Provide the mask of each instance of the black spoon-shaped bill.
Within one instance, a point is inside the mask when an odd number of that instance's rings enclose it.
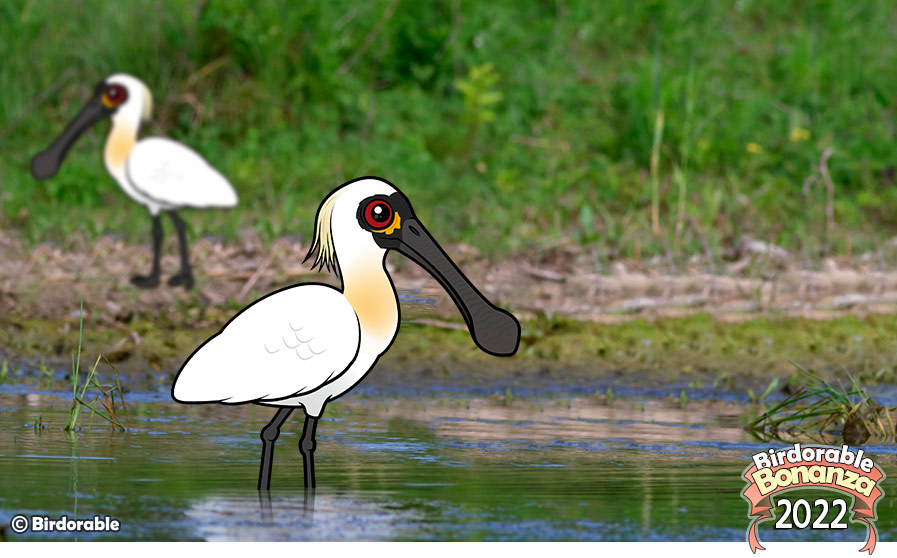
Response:
[[[410,218],[401,222],[401,236],[396,249],[420,265],[438,281],[448,293],[463,316],[474,341],[481,349],[490,354],[498,356],[510,356],[516,353],[520,338],[520,326],[515,317],[508,312],[495,306],[484,297],[459,269],[427,231],[416,219]]]
[[[34,156],[31,162],[31,171],[33,176],[38,179],[49,179],[57,173],[67,153],[79,136],[96,122],[109,114],[109,109],[103,105],[99,98],[95,97],[88,101],[78,114],[48,148]]]

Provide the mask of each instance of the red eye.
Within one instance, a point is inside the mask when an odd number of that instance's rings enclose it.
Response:
[[[127,92],[125,88],[116,84],[107,86],[103,94],[103,100],[104,104],[111,107],[119,105],[127,99]]]
[[[389,204],[382,200],[376,200],[369,203],[365,209],[364,214],[365,222],[371,227],[375,229],[382,229],[388,227],[392,221],[393,215],[393,210]]]

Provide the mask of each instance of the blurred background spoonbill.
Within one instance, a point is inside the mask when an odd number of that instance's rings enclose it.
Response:
[[[193,288],[194,278],[190,263],[185,223],[176,211],[183,208],[234,207],[237,203],[237,195],[227,179],[190,148],[167,138],[151,137],[138,140],[140,125],[151,117],[152,97],[145,84],[133,76],[120,73],[107,78],[97,85],[90,99],[57,139],[45,150],[31,160],[32,175],[39,179],[48,179],[56,174],[69,149],[80,135],[101,119],[110,117],[112,124],[104,149],[103,158],[106,168],[126,194],[149,210],[152,220],[153,261],[150,274],[131,277],[131,283],[142,288],[157,287],[160,281],[160,262],[163,232],[160,214],[166,211],[172,220],[178,237],[180,256],[180,272],[169,279],[169,285]]]

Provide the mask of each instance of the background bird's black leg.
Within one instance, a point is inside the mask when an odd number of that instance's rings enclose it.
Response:
[[[138,275],[132,276],[131,283],[140,288],[152,288],[159,285],[160,269],[160,260],[161,248],[163,237],[163,231],[160,217],[157,215],[152,215],[152,222],[153,262],[150,274],[146,276]]]
[[[302,437],[300,441],[299,448],[303,459],[305,479],[305,489],[315,489],[315,480],[313,454],[315,447],[315,434],[318,418],[306,415]]]
[[[181,269],[179,273],[171,277],[167,283],[171,286],[184,286],[185,289],[190,290],[194,284],[194,279],[189,259],[189,255],[185,223],[175,211],[170,211],[169,214],[174,224],[177,234],[179,246]]]
[[[263,450],[258,485],[258,490],[269,490],[270,484],[273,456],[274,444],[280,433],[280,428],[289,416],[293,409],[290,407],[281,407],[273,418],[261,431],[260,436],[263,443]]]

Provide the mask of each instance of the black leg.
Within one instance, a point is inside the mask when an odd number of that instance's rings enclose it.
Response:
[[[169,286],[184,286],[185,289],[190,290],[194,285],[194,279],[189,259],[189,254],[186,231],[186,227],[184,222],[175,211],[170,211],[169,214],[174,224],[177,234],[179,246],[181,267],[180,272],[176,275],[171,277],[168,282]]]
[[[308,522],[312,522],[314,519],[315,497],[315,488],[306,488],[304,492],[303,515],[303,519]]]
[[[313,454],[316,446],[315,441],[315,432],[318,420],[317,418],[306,415],[303,433],[300,442],[299,447],[303,460],[305,480],[305,489],[315,489],[315,480]]]
[[[280,429],[294,408],[288,407],[281,407],[271,421],[263,429],[260,434],[261,439],[263,443],[263,448],[261,464],[258,485],[258,490],[269,490],[270,486],[274,444],[280,433]]]
[[[152,215],[152,222],[153,262],[150,274],[146,276],[136,275],[131,278],[131,283],[140,288],[153,288],[159,285],[160,267],[160,256],[163,237],[163,231],[160,217],[157,215]]]
[[[273,517],[273,512],[270,494],[269,490],[259,490],[258,493],[259,499],[260,513],[262,521],[267,524],[271,524]]]

